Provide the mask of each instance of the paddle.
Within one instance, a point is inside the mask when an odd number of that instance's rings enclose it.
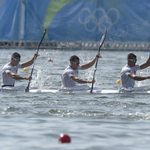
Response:
[[[38,46],[37,51],[38,51],[41,44],[44,38],[46,33],[46,28],[43,34],[42,38]],[[32,76],[34,68],[34,66],[36,61],[36,57],[35,56],[33,66],[31,71],[31,75],[29,76]],[[30,81],[29,80],[28,85],[25,90],[25,92],[29,92]]]
[[[107,30],[105,30],[105,32],[101,39],[98,52],[100,52],[100,50],[105,40],[107,34]],[[98,60],[99,57],[97,56],[95,67],[93,77],[94,80],[95,78],[95,76],[97,68]],[[90,94],[91,92],[92,94],[93,88],[94,83],[93,82],[91,87]]]

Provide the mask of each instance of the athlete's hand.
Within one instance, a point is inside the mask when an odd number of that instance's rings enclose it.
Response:
[[[91,81],[90,79],[88,83],[95,83],[95,79],[92,79]]]
[[[39,50],[37,50],[34,55],[34,58],[37,58],[39,56],[38,51]]]
[[[101,58],[102,58],[102,55],[101,57],[100,52],[97,52],[96,57]]]
[[[31,81],[32,80],[32,76],[27,76],[29,77],[25,77],[25,79]]]

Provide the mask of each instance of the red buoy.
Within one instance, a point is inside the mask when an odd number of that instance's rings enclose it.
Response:
[[[53,60],[49,58],[48,61],[49,62],[53,62]]]
[[[71,142],[71,138],[66,134],[60,134],[59,139],[59,143],[70,143]]]

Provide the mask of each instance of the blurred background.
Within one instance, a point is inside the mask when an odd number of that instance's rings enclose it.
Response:
[[[0,0],[0,48],[5,48],[7,45],[7,48],[36,48],[42,36],[43,32],[46,27],[47,33],[43,43],[42,44],[43,48],[54,49],[97,49],[100,39],[106,29],[108,30],[106,41],[102,49],[119,50],[150,50],[150,32],[150,16],[149,12],[150,6],[149,0],[142,0],[144,1],[136,0],[95,0]]]

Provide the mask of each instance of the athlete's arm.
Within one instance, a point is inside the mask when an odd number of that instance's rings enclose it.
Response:
[[[140,69],[144,69],[150,66],[150,55],[146,62],[140,65]]]
[[[128,76],[129,77],[135,80],[140,81],[148,79],[150,79],[150,76],[142,76],[136,75],[132,73],[128,74]]]
[[[101,56],[99,52],[98,52],[93,60],[92,59],[89,63],[81,65],[81,70],[87,69],[93,66],[97,58],[97,55],[100,59],[101,57]]]
[[[21,66],[21,68],[24,68],[29,66],[33,64],[35,58],[39,56],[38,54],[38,50],[37,50],[34,55],[32,59],[31,57],[31,59],[27,61],[22,63]]]
[[[70,78],[75,81],[79,83],[94,83],[95,82],[94,78],[93,80],[86,80],[79,78],[75,75],[71,75]]]
[[[24,79],[25,80],[29,80],[29,81],[33,78],[30,76],[26,76],[28,77],[24,76],[21,76],[17,74],[15,74],[15,73],[11,71],[7,71],[7,75],[8,75],[12,78],[16,80]]]

